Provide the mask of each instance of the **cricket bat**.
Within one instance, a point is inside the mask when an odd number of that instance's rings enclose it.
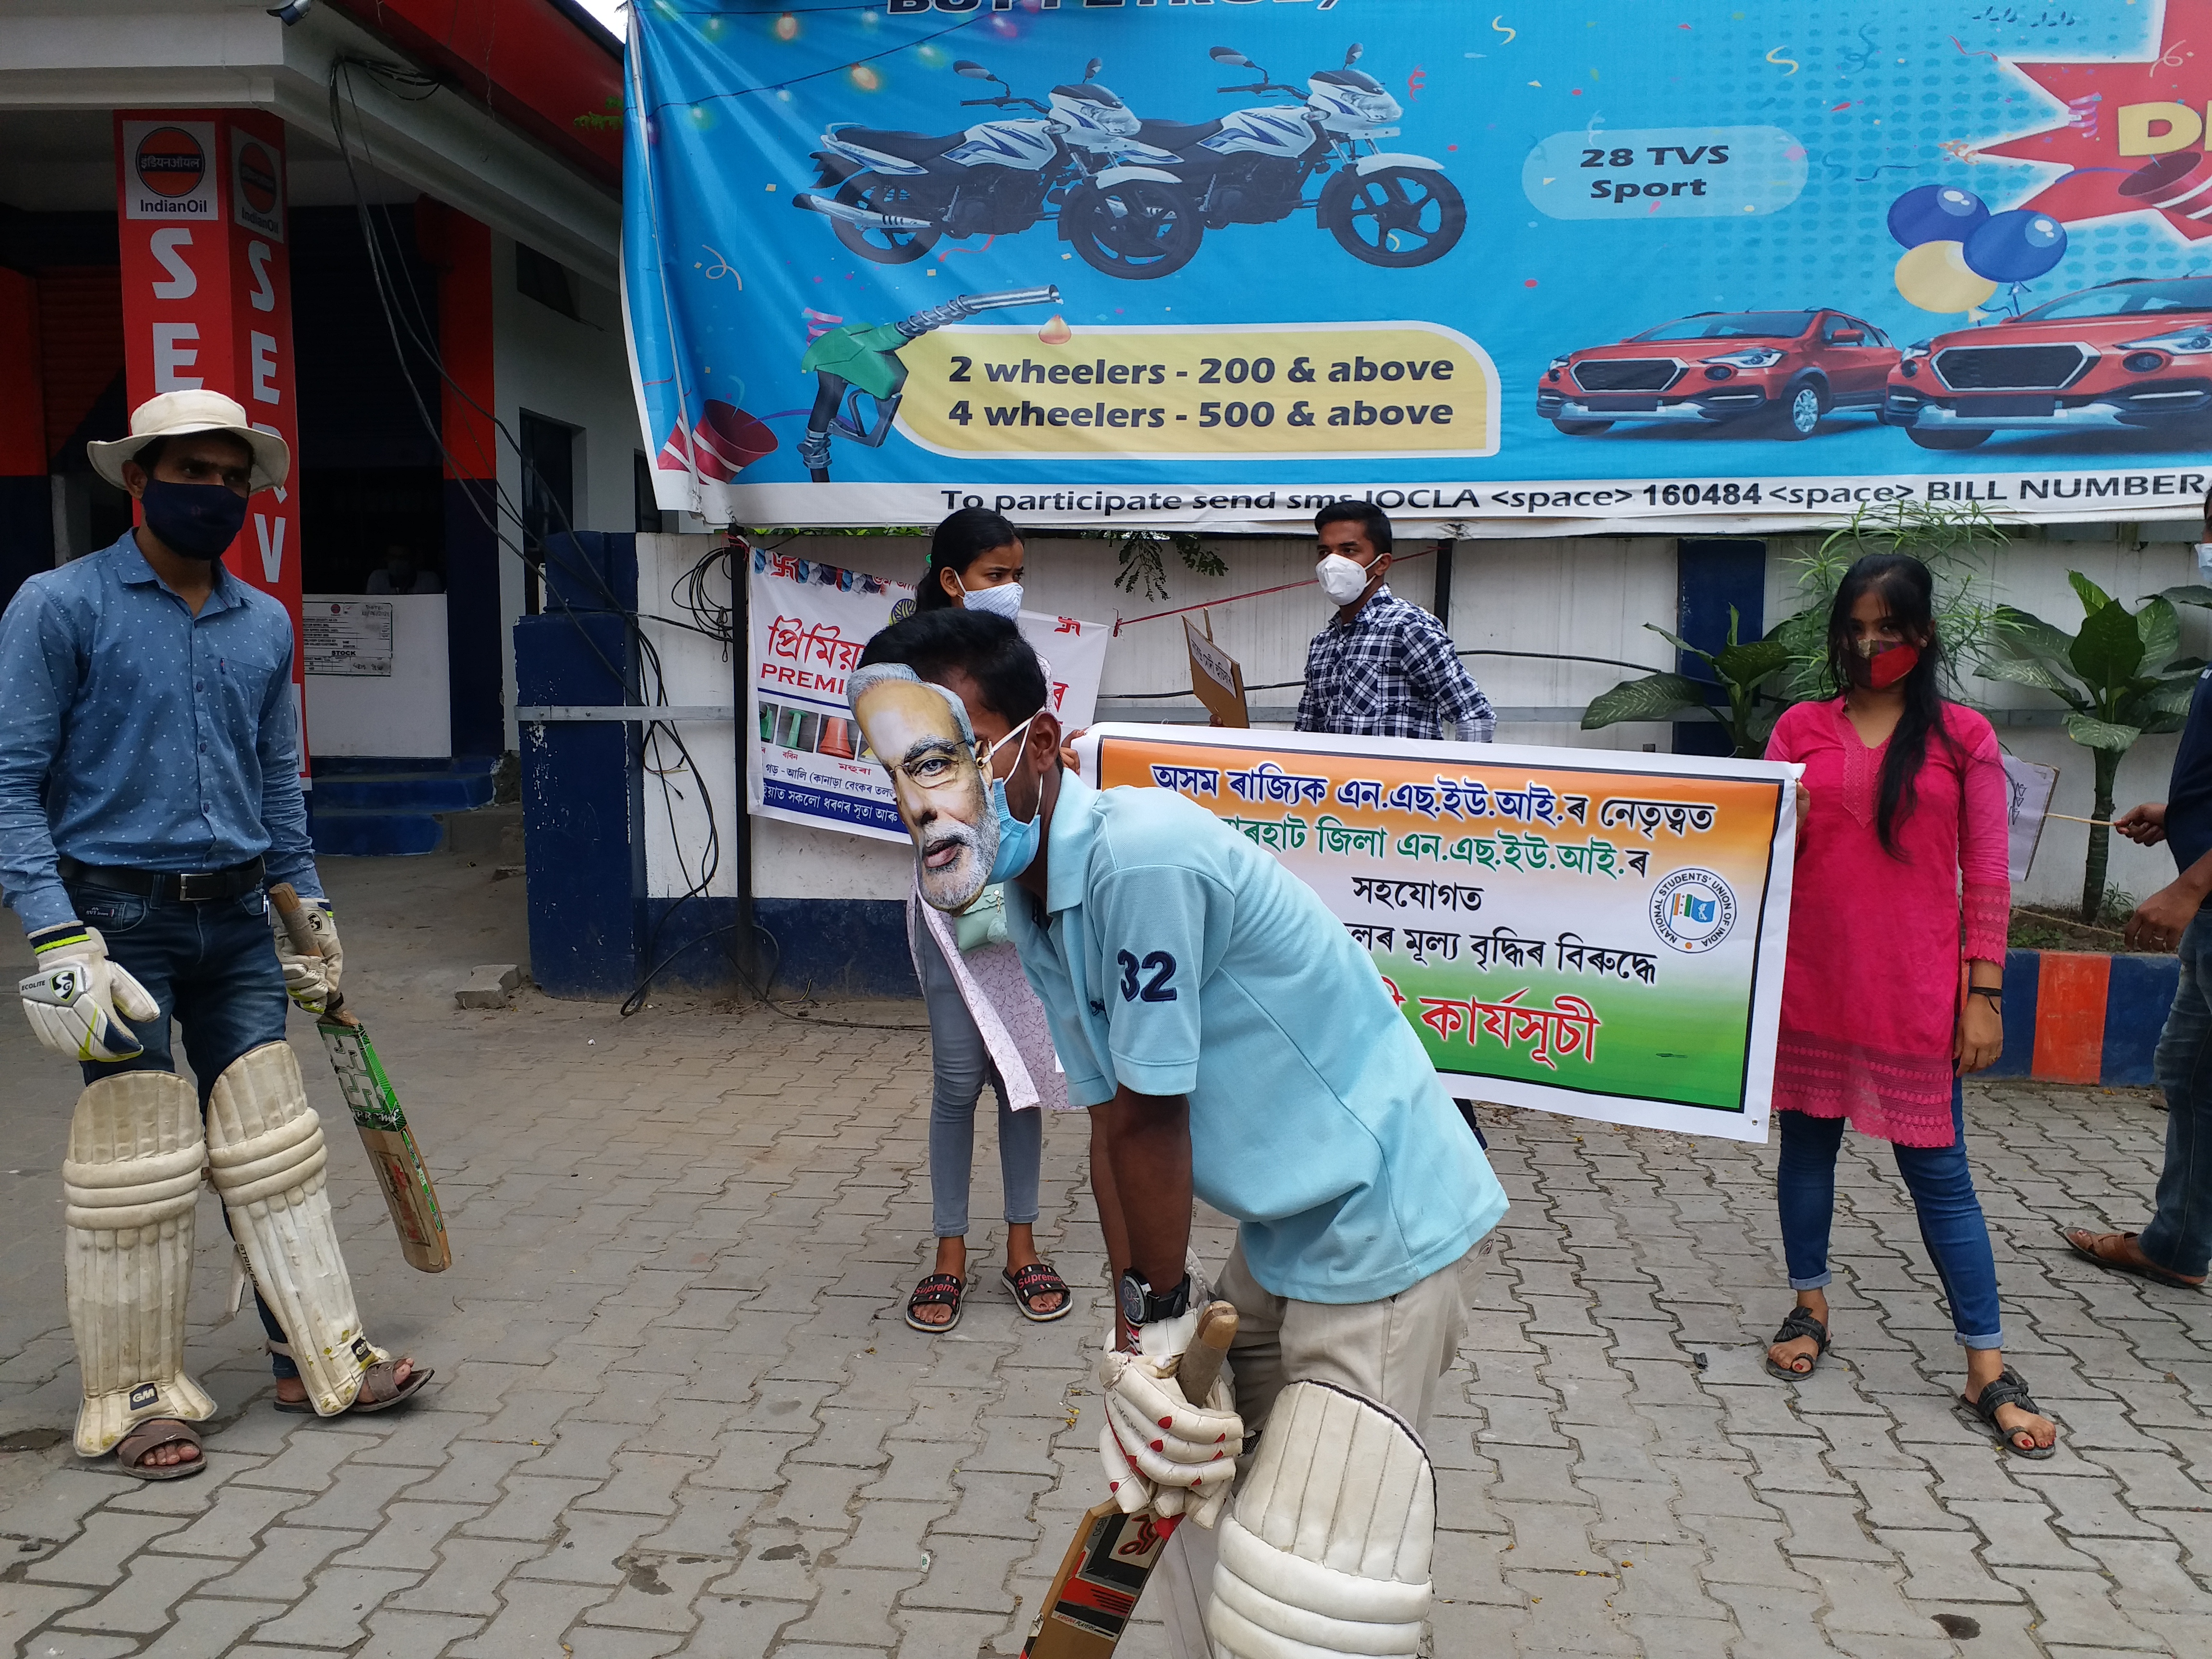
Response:
[[[1087,1510],[1044,1598],[1043,1605],[1023,1651],[1024,1659],[1111,1659],[1139,1599],[1182,1516],[1162,1516],[1151,1508],[1127,1515],[1111,1499]],[[1176,1379],[1187,1399],[1201,1403],[1212,1389],[1237,1331],[1237,1314],[1229,1303],[1216,1300],[1201,1311],[1197,1334],[1178,1364]]]
[[[375,1051],[366,1027],[345,1007],[342,994],[333,992],[317,1026],[385,1197],[404,1257],[410,1266],[427,1273],[442,1272],[451,1265],[452,1256],[436,1194],[398,1096]],[[282,882],[270,887],[270,898],[295,949],[312,955],[319,950],[295,889]]]

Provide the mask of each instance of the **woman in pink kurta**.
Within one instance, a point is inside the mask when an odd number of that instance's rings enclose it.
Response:
[[[1766,757],[1805,767],[1774,1090],[1780,1127],[1777,1200],[1796,1305],[1770,1347],[1767,1369],[1785,1379],[1808,1375],[1828,1345],[1828,1249],[1837,1156],[1844,1122],[1892,1144],[1969,1363],[1961,1407],[2018,1455],[2048,1457],[2057,1432],[2003,1359],[1994,1256],[1965,1153],[1960,1077],[1993,1063],[2002,1047],[2001,988],[2009,904],[2006,780],[1994,731],[1981,714],[1940,698],[1942,648],[1932,619],[1932,580],[1920,562],[1898,554],[1862,558],[1846,574],[1830,616],[1829,665],[1844,696],[1791,707],[1776,725]]]

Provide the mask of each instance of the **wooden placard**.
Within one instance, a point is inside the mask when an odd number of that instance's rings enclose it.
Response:
[[[1249,728],[1249,709],[1239,664],[1212,641],[1209,619],[1204,634],[1187,615],[1183,621],[1192,672],[1193,692],[1222,727]]]

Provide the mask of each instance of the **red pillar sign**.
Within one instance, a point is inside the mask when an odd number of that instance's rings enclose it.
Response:
[[[295,459],[286,486],[253,496],[245,527],[223,557],[228,571],[281,600],[294,619],[294,688],[304,734],[304,659],[300,640],[301,595],[297,416],[286,223],[285,150],[282,121],[258,112],[118,112],[116,121],[123,309],[129,403],[132,408],[160,392],[205,387],[230,396],[246,409],[252,425],[284,438]]]

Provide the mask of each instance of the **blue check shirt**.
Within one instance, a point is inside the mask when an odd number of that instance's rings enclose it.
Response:
[[[1441,739],[1443,720],[1453,720],[1461,742],[1490,742],[1494,737],[1496,718],[1488,700],[1462,664],[1444,626],[1428,612],[1395,597],[1387,584],[1380,587],[1348,624],[1336,615],[1310,644],[1304,688],[1295,721],[1297,730],[1350,736]]]
[[[299,729],[292,674],[295,632],[283,606],[217,566],[216,586],[198,616],[155,574],[129,532],[109,548],[27,580],[0,618],[0,894],[31,933],[71,921],[76,912],[57,871],[59,854],[91,864],[170,872],[216,869],[264,856],[270,882],[288,881],[304,896],[320,897],[298,775]]]

